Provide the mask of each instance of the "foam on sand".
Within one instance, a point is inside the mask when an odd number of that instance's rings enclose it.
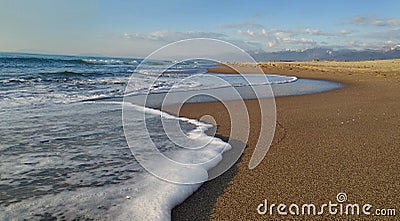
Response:
[[[59,219],[131,220],[170,220],[172,208],[179,204],[200,187],[201,183],[193,184],[176,184],[157,178],[139,167],[129,151],[118,154],[111,148],[93,150],[89,149],[88,156],[100,154],[110,156],[108,160],[119,159],[123,157],[129,157],[133,165],[127,165],[119,160],[111,164],[120,163],[112,167],[100,167],[95,170],[87,170],[72,174],[70,179],[63,181],[74,186],[82,184],[79,180],[88,183],[87,187],[83,187],[67,189],[62,189],[58,192],[49,194],[43,189],[43,194],[20,200],[0,209],[0,220],[19,219],[19,218],[34,219],[54,218]],[[230,145],[217,138],[206,135],[204,131],[213,126],[191,119],[177,117],[158,110],[136,106],[135,113],[139,119],[144,114],[140,111],[146,111],[150,120],[161,118],[168,120],[177,120],[189,128],[186,132],[194,145],[205,140],[210,141],[205,151],[179,148],[170,145],[162,152],[169,156],[173,156],[177,161],[194,164],[188,169],[183,168],[179,170],[166,168],[161,161],[152,158],[154,168],[163,170],[178,179],[191,180],[206,179],[208,175],[208,170],[216,165],[222,158],[222,153],[230,149]],[[109,110],[111,106],[116,108],[122,103],[114,102],[90,102],[76,106],[92,114],[100,105]],[[53,160],[45,155],[41,158],[37,154],[31,157],[40,163],[35,168],[41,167],[46,168],[50,166],[57,168],[57,159]],[[110,178],[121,171],[131,171],[131,178],[121,178],[115,183],[110,183]],[[9,171],[11,180],[12,174],[17,175],[27,171],[16,168],[11,172],[12,164],[6,164],[1,171]],[[146,131],[135,130],[138,142],[138,148],[149,145],[141,140]],[[75,151],[72,146],[65,150],[70,151],[72,155],[78,157],[85,153]],[[210,158],[214,159],[210,163],[202,164],[195,164],[200,160],[206,160]],[[85,161],[87,165],[97,164],[99,160],[94,159]],[[73,165],[74,161],[69,161],[71,167],[81,168],[80,164]],[[49,188],[53,188],[57,181],[49,183]],[[150,133],[156,136],[158,132],[150,129]],[[97,170],[101,177],[93,177]],[[104,170],[109,170],[110,176],[105,175]],[[115,112],[115,117],[118,117],[118,112]],[[87,124],[91,123],[88,118]],[[40,190],[35,188],[34,192]],[[161,143],[167,146],[168,143]],[[92,183],[99,183],[93,186]],[[103,125],[108,125],[106,121]],[[160,142],[165,142],[162,138]],[[28,155],[23,158],[27,159]]]

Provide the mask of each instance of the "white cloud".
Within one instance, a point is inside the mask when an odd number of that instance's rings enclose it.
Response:
[[[339,31],[339,34],[342,35],[349,35],[357,31],[352,30],[349,30],[343,29]]]
[[[263,25],[251,22],[243,22],[239,23],[235,23],[225,24],[219,25],[219,28],[228,29],[258,29],[263,28]]]
[[[249,22],[238,23],[223,25],[221,27],[232,29],[236,29],[236,35],[241,39],[261,42],[262,48],[269,50],[280,50],[289,48],[294,50],[320,46],[337,48],[376,49],[392,45],[398,44],[400,37],[400,18],[378,18],[372,15],[361,15],[356,17],[345,23],[360,26],[356,29],[352,29],[324,30],[309,27],[294,29],[269,29],[262,25]],[[381,27],[385,27],[388,29],[371,31],[362,28],[361,26]]]
[[[153,48],[160,47],[168,43],[180,40],[192,38],[214,38],[227,41],[247,50],[253,51],[257,50],[278,51],[287,49],[296,50],[302,50],[315,47],[330,47],[334,49],[343,48],[365,49],[369,48],[373,49],[380,48],[396,44],[400,38],[400,28],[396,28],[389,30],[370,32],[363,30],[342,29],[333,31],[326,31],[309,27],[301,29],[269,29],[260,25],[246,23],[229,24],[227,28],[242,27],[233,32],[230,29],[227,33],[211,32],[189,31],[183,31],[163,30],[146,33],[125,33],[120,36],[130,44],[135,45],[135,49],[147,44]]]
[[[304,35],[313,36],[322,35],[327,37],[327,34],[315,29],[288,30],[278,30],[274,29],[268,30],[265,27],[257,31],[247,30],[237,30],[237,34],[242,37],[263,42],[265,49],[271,50],[280,50],[286,48],[301,49],[312,46],[317,46],[318,42],[314,39],[305,37]]]
[[[237,34],[248,37],[252,38],[257,36],[256,35],[254,31],[246,30],[245,31],[241,30],[237,30]]]
[[[323,36],[332,36],[336,34],[334,33],[324,32],[320,30],[316,29],[315,29],[305,28],[307,29],[299,30],[299,33],[308,34],[308,35]]]
[[[158,31],[142,34],[144,33],[134,33],[132,34],[124,33],[122,37],[125,39],[133,39],[137,40],[138,39],[151,41],[155,41],[167,43],[185,39],[196,38],[210,38],[223,39],[227,37],[225,34],[213,32],[187,31],[183,32],[167,30],[161,30],[163,31]]]
[[[399,41],[400,39],[400,28],[396,28],[394,29],[379,31],[375,31],[364,33],[360,36],[363,38],[375,39],[382,40],[395,40]]]
[[[358,15],[360,16],[356,16],[347,23],[360,26],[374,26],[389,27],[400,26],[400,18],[377,18],[376,16],[372,15]]]

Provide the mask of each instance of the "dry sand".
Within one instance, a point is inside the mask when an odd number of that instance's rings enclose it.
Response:
[[[173,220],[329,220],[400,220],[400,59],[384,61],[346,62],[272,62],[258,64],[266,72],[308,78],[329,80],[344,83],[346,87],[338,90],[316,94],[276,98],[277,114],[277,128],[273,144],[261,164],[253,170],[248,169],[248,163],[259,135],[260,119],[256,100],[245,101],[250,112],[251,128],[250,139],[241,159],[238,163],[223,175],[206,183],[194,194],[173,210],[172,216]],[[274,215],[259,215],[256,210],[258,205],[267,199],[269,203],[299,204],[312,203],[318,206],[329,201],[336,202],[336,194],[345,192],[349,199],[344,203],[372,204],[372,213],[377,208],[395,208],[397,215],[389,217],[342,215],[329,215],[326,211],[323,216],[279,216],[275,210]],[[230,130],[229,117],[222,104],[216,103],[198,103],[196,104],[185,104],[179,112],[172,107],[166,110],[191,118],[199,118],[204,115],[212,115],[217,121],[217,133],[223,137],[228,137]],[[210,71],[221,72],[233,72],[223,67]],[[247,67],[253,64],[240,64]]]

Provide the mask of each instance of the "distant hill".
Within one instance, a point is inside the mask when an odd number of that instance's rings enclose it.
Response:
[[[347,60],[351,61],[362,60],[382,60],[389,59],[400,58],[400,44],[390,48],[385,48],[381,50],[352,50],[348,49],[334,50],[326,48],[318,48],[308,49],[300,51],[291,51],[293,50],[274,52],[264,52],[266,51],[258,52],[250,52],[250,53],[256,61],[299,61],[322,60]]]

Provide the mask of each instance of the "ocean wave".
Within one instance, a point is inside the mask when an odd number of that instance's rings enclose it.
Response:
[[[37,127],[33,122],[32,127],[23,126],[25,132],[41,130],[40,137],[23,136],[30,148],[38,151],[15,152],[23,148],[10,148],[4,150],[8,153],[0,155],[7,169],[2,184],[6,186],[11,190],[20,183],[24,183],[15,194],[18,201],[13,202],[13,198],[7,196],[6,200],[11,202],[0,214],[0,220],[24,218],[31,219],[63,219],[70,220],[79,219],[130,220],[166,220],[170,217],[171,209],[192,194],[202,184],[191,184],[185,185],[175,184],[161,180],[146,172],[136,162],[126,146],[125,141],[120,135],[122,128],[119,124],[115,124],[120,118],[121,103],[115,102],[100,102],[56,107],[48,109],[46,115],[35,109],[38,119],[49,118],[45,127]],[[209,145],[202,151],[183,148],[174,148],[169,144],[168,152],[181,160],[190,162],[194,164],[191,170],[185,168],[175,173],[177,177],[196,180],[207,176],[207,171],[221,160],[223,152],[230,149],[230,145],[217,138],[206,135],[204,131],[212,126],[192,119],[177,117],[158,110],[150,109],[125,103],[133,108],[135,119],[140,119],[144,110],[148,115],[150,120],[163,118],[168,121],[177,120],[184,124],[194,125],[194,129],[188,129],[188,135],[192,141],[187,145],[196,145],[201,139],[211,139]],[[139,150],[146,151],[148,143],[142,141],[142,137],[146,137],[147,131],[139,130],[135,133]],[[165,168],[163,161],[159,161],[149,156],[159,168]],[[204,160],[212,158],[212,163],[196,164],[198,159]],[[35,197],[27,193],[30,186],[35,186]],[[150,133],[157,135],[163,134],[155,127],[150,129]],[[29,186],[25,187],[26,180],[30,180]],[[32,122],[38,120],[32,117]],[[115,111],[110,114],[109,109]],[[34,144],[39,139],[40,143]]]
[[[80,63],[83,61],[80,59],[74,59],[60,58],[50,57],[52,58],[44,57],[0,57],[0,63],[4,63],[13,64],[13,63],[18,64],[26,64],[24,65],[31,63],[40,63],[44,64],[61,62],[66,63]]]
[[[249,87],[265,85],[270,85],[291,83],[296,82],[299,78],[292,76],[270,75],[265,76],[257,74],[248,74],[245,79],[242,75],[220,74],[205,74],[193,75],[189,74],[185,76],[177,74],[175,78],[168,78],[168,75],[163,75],[159,78],[154,77],[142,82],[136,80],[134,90],[125,93],[133,96],[137,95],[154,94],[159,94],[175,92],[196,91],[203,91],[215,89],[220,89],[232,87],[236,88],[241,87]],[[211,76],[220,78],[222,81],[215,82]],[[143,72],[141,74],[152,76],[150,74],[143,74],[147,72]],[[189,76],[191,78],[184,79]]]
[[[170,65],[174,63],[170,61],[158,61],[146,60],[142,63],[150,66],[157,66]]]
[[[127,59],[105,58],[87,58],[71,56],[51,56],[47,55],[39,56],[29,56],[27,55],[23,56],[19,56],[13,55],[11,56],[6,56],[0,57],[0,63],[9,64],[24,64],[24,65],[32,63],[49,64],[53,63],[76,64],[83,64],[106,65],[138,65],[143,59]]]
[[[86,76],[87,74],[88,73],[84,73],[69,71],[62,71],[58,72],[44,72],[40,73],[40,75],[49,76]]]
[[[163,69],[153,69],[155,68],[150,69],[140,68],[142,69],[132,70],[128,70],[128,72],[132,73],[136,73],[144,75],[155,76],[170,76],[181,75],[178,77],[183,77],[198,74],[204,74],[208,71],[204,68],[169,68],[165,70]]]
[[[126,60],[108,59],[83,59],[79,60],[81,63],[86,64],[105,65],[138,65],[140,61],[136,60]]]
[[[177,121],[195,126],[195,128],[187,132],[187,137],[180,137],[169,134],[176,139],[177,143],[188,140],[191,142],[183,142],[189,147],[185,148],[172,149],[165,154],[171,159],[188,166],[176,168],[171,166],[166,160],[147,152],[146,148],[141,148],[143,152],[143,156],[136,156],[143,166],[151,165],[159,174],[173,174],[174,179],[188,184],[177,184],[160,179],[154,176],[147,176],[143,180],[146,185],[143,189],[143,195],[138,197],[133,198],[124,205],[117,219],[124,220],[128,219],[141,220],[165,220],[169,219],[172,208],[184,201],[188,197],[202,185],[198,181],[207,179],[209,170],[218,164],[222,159],[222,153],[231,149],[231,145],[215,137],[209,136],[204,132],[213,127],[213,125],[201,122],[197,120],[182,117],[178,117],[156,109],[148,108],[130,103],[124,102],[122,105],[130,111],[144,112],[151,120],[154,116],[158,116],[168,121]],[[131,131],[130,122],[124,125],[126,131]],[[204,146],[200,149],[194,149],[199,146]],[[139,151],[130,149],[134,152]],[[198,144],[206,144],[205,146]]]

